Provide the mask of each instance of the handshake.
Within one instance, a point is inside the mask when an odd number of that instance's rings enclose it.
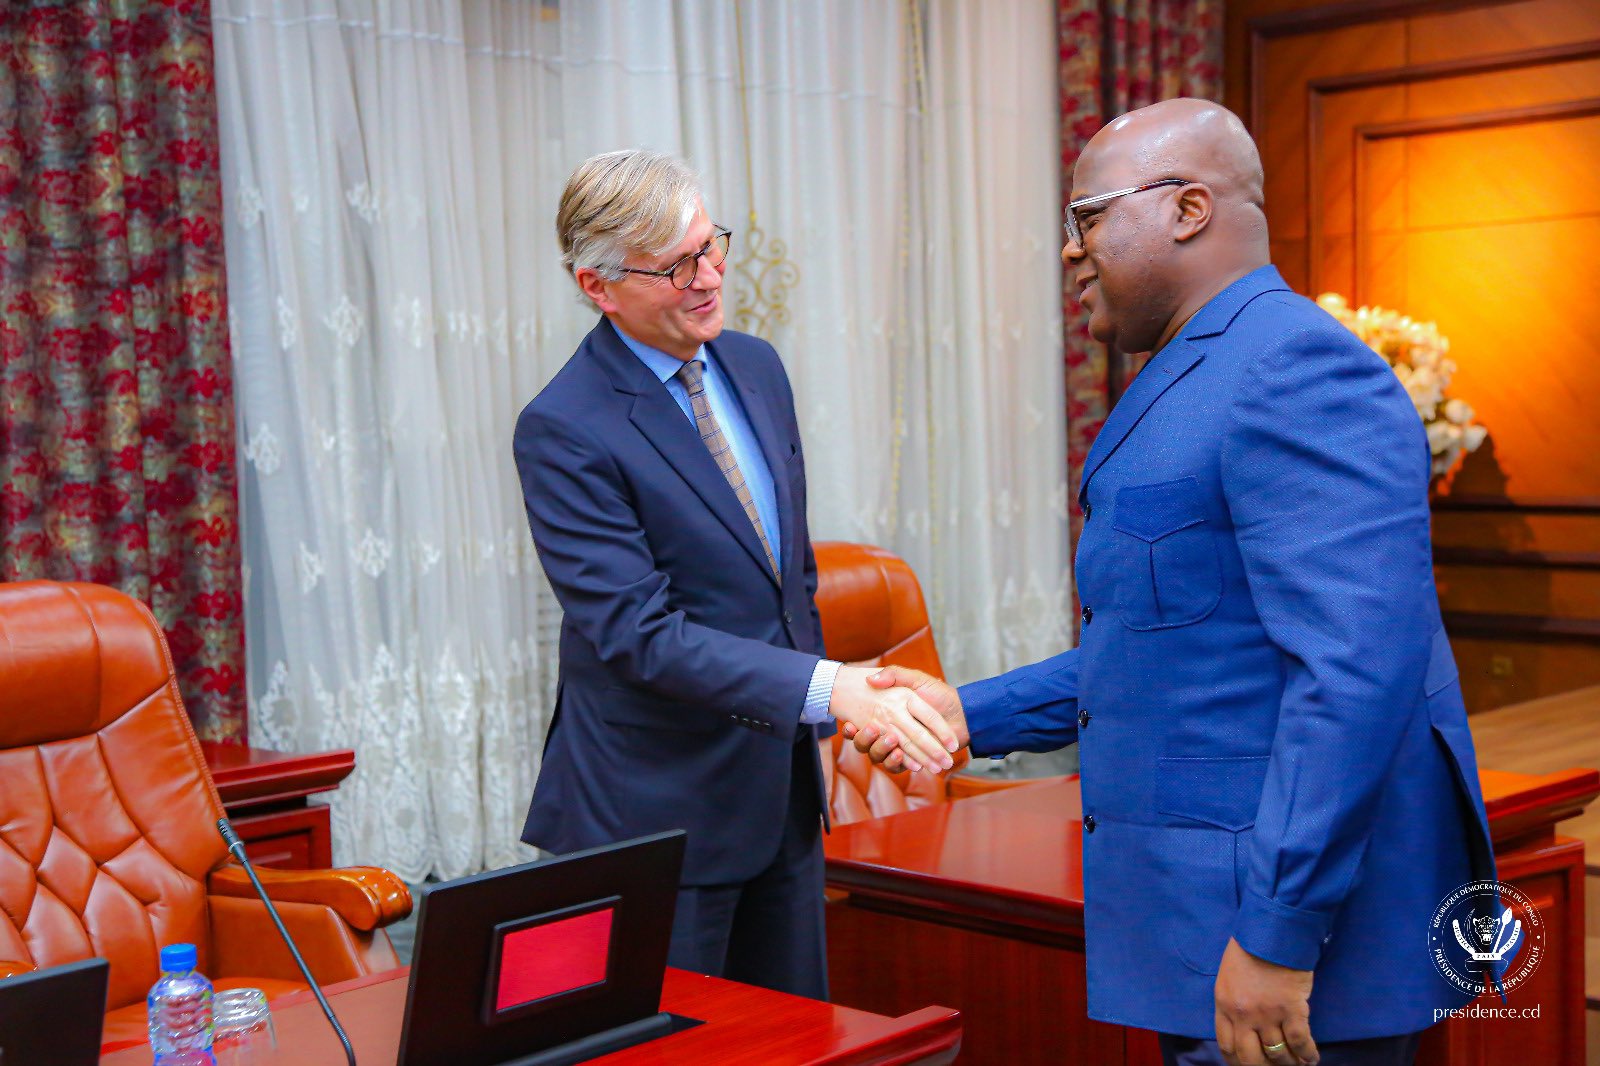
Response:
[[[853,741],[857,749],[892,772],[927,770],[936,773],[953,767],[953,755],[969,743],[969,735],[959,696],[952,686],[921,671],[893,665],[878,669],[845,665],[840,667],[829,708],[845,739]]]

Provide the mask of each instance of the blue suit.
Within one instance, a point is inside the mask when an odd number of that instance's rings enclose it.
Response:
[[[774,577],[753,526],[696,430],[662,382],[626,346],[609,321],[602,319],[567,363],[520,415],[513,447],[537,552],[564,613],[560,637],[558,699],[522,839],[558,854],[680,826],[688,831],[683,885],[718,886],[749,882],[790,861],[785,826],[813,839],[791,857],[805,871],[789,880],[817,913],[817,945],[807,948],[807,979],[790,988],[818,995],[820,972],[821,820],[826,807],[817,744],[824,729],[800,723],[801,706],[823,648],[815,602],[816,566],[807,528],[804,466],[790,385],[775,350],[763,340],[729,331],[707,346],[739,398],[771,474],[778,515],[781,585]],[[675,965],[695,965],[677,954]]]
[[[1267,267],[1245,276],[1210,301],[1142,371],[1111,413],[1086,462],[1079,499],[1086,517],[1075,568],[1085,618],[1078,649],[961,690],[976,754],[1048,750],[1077,741],[1081,760],[1089,1015],[1100,1020],[1195,1037],[1214,1037],[1214,980],[1229,937],[1258,958],[1315,972],[1310,1025],[1319,1042],[1413,1033],[1432,1025],[1435,1007],[1459,1007],[1463,998],[1435,972],[1426,941],[1431,913],[1450,890],[1494,872],[1485,813],[1454,661],[1441,622],[1432,570],[1428,503],[1429,453],[1419,418],[1391,369],[1375,354]]]

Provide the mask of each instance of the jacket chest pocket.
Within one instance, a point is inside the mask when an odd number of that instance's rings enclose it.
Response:
[[[1215,527],[1207,518],[1203,494],[1197,479],[1192,476],[1162,483],[1125,486],[1117,492],[1112,524],[1122,540],[1120,555],[1129,562],[1117,576],[1119,613],[1123,623],[1133,630],[1148,630],[1188,625],[1206,618],[1216,607],[1221,597],[1221,574]]]

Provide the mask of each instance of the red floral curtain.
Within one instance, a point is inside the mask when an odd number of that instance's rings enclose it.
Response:
[[[1223,0],[1058,0],[1060,47],[1059,86],[1063,203],[1070,198],[1073,165],[1086,142],[1109,120],[1129,110],[1172,97],[1187,96],[1220,99],[1222,90]],[[1075,503],[1084,460],[1112,404],[1138,366],[1125,357],[1109,358],[1105,347],[1092,340],[1069,275],[1063,289],[1067,403],[1069,489],[1073,500],[1072,535],[1075,546],[1082,519]]]
[[[168,636],[188,707],[203,737],[244,739],[243,634],[234,467],[234,431],[224,289],[221,215],[209,5],[202,0],[9,0],[0,11],[0,579],[66,578],[114,585],[150,604]]]

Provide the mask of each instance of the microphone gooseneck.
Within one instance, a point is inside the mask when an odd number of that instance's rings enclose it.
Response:
[[[217,828],[230,853],[240,862],[294,960],[307,982],[329,1023],[342,1045],[349,1066],[356,1066],[356,1057],[350,1041],[317,982],[263,887],[246,854],[244,845],[225,817],[217,820]]]

